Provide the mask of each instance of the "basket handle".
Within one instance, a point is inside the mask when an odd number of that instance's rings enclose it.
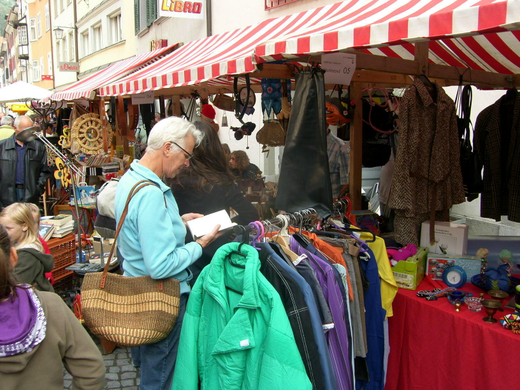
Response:
[[[122,213],[121,218],[118,223],[118,224],[114,238],[114,242],[116,245],[112,245],[108,260],[104,268],[100,283],[100,287],[102,290],[105,286],[107,273],[117,244],[117,239],[122,226],[128,212],[129,204],[134,195],[140,190],[145,187],[151,185],[159,186],[153,182],[149,180],[141,180],[134,185],[131,190],[126,201],[125,207]],[[105,256],[102,253],[101,256]]]

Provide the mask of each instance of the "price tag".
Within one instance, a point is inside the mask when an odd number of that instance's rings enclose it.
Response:
[[[356,68],[356,55],[349,53],[332,53],[322,55],[322,69],[326,70],[324,77],[325,84],[334,84],[349,85],[351,81]]]

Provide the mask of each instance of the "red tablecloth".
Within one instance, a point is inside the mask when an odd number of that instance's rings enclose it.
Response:
[[[503,328],[499,321],[493,325],[482,320],[487,316],[484,310],[477,312],[470,311],[464,303],[460,312],[455,312],[455,307],[445,297],[435,301],[427,301],[423,298],[415,297],[418,290],[431,290],[430,286],[425,279],[416,291],[400,288],[393,304],[394,315],[389,320],[389,330],[390,352],[385,390],[484,390],[520,388],[520,336]],[[460,290],[473,292],[477,296],[483,291],[471,284],[467,284]],[[513,309],[505,308],[504,312],[497,311],[495,318],[499,319],[505,314],[513,313]],[[512,296],[504,300],[504,306]],[[490,298],[486,293],[484,298]]]

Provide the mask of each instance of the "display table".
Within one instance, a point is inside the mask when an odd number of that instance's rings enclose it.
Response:
[[[393,304],[393,316],[389,320],[389,330],[390,352],[385,390],[481,390],[518,388],[520,381],[520,370],[517,365],[520,358],[520,334],[515,334],[503,328],[499,321],[493,325],[482,320],[487,316],[484,310],[477,312],[470,311],[466,304],[461,305],[461,312],[455,312],[455,307],[445,297],[433,302],[415,296],[418,290],[431,290],[428,280],[423,280],[417,291],[399,289]],[[467,284],[460,290],[473,292],[475,297],[484,291],[471,284]],[[494,317],[498,320],[505,314],[513,313],[513,309],[505,308],[504,312],[497,311]],[[504,300],[504,306],[512,296]],[[486,293],[483,298],[491,298]]]

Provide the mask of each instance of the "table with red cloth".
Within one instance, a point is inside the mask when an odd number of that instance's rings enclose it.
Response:
[[[487,315],[485,311],[475,312],[469,310],[466,304],[461,305],[460,313],[455,311],[455,305],[451,304],[447,298],[440,298],[436,301],[430,301],[416,296],[417,291],[434,289],[426,277],[416,290],[399,289],[393,304],[393,317],[389,318],[389,332],[390,352],[385,390],[483,390],[520,388],[520,335],[503,328],[499,321],[493,324],[482,321]],[[503,301],[504,312],[497,311],[494,317],[498,319],[515,311],[505,306],[513,295]],[[461,290],[471,292],[476,296],[484,291],[468,282]],[[487,292],[483,298],[490,298]]]

